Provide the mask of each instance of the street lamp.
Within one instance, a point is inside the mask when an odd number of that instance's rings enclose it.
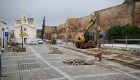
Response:
[[[53,27],[54,35],[56,32],[56,39],[58,35],[57,32],[57,28],[55,27]]]
[[[6,29],[2,28],[3,34],[3,49],[4,47],[4,30]]]
[[[66,32],[66,37],[65,35],[66,39],[66,43],[68,44],[67,37],[67,26],[65,26]]]

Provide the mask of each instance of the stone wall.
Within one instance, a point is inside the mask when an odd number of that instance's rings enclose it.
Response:
[[[136,25],[140,27],[140,2],[136,2],[138,3],[128,3],[113,7],[98,11],[96,13],[98,16],[98,20],[99,24],[103,31],[105,31],[111,27],[115,25],[122,25],[120,26],[128,24],[132,25]]]
[[[98,20],[98,23],[102,30],[102,31],[106,31],[107,30],[111,27],[115,25],[122,25],[120,26],[128,24],[133,25],[138,25],[136,26],[140,27],[140,2],[136,2],[134,3],[127,3],[113,7],[105,9],[98,11],[95,12],[97,16]],[[69,18],[67,19],[65,24],[61,25],[58,26],[58,31],[57,29],[58,34],[58,38],[65,39],[74,39],[74,36],[78,34],[83,34],[84,27],[88,25],[90,22],[90,20],[94,17],[91,14],[89,15],[84,17],[78,18]],[[90,30],[94,31],[95,30],[93,26]]]
[[[66,28],[65,24],[61,24],[63,25],[59,25],[57,28],[57,32],[58,34],[57,38],[60,39],[64,39],[65,41],[66,37]]]
[[[57,26],[45,26],[44,31],[44,39],[49,39],[49,41],[52,37],[56,38],[57,32]]]
[[[78,26],[79,32],[83,32],[85,26],[86,27],[88,25],[93,17],[91,14],[90,15],[80,18],[79,18],[78,22]]]
[[[135,3],[133,11],[133,25],[138,25],[140,28],[140,2],[136,2],[138,3]]]

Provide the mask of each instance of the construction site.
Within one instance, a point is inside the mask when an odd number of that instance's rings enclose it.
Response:
[[[140,80],[140,31],[139,33],[140,27],[140,1],[135,1],[137,2],[123,3],[123,4],[108,8],[94,12],[86,16],[79,18],[68,18],[65,23],[58,26],[45,26],[43,30],[42,39],[43,43],[34,43],[22,44],[18,43],[10,44],[6,52],[2,47],[0,53],[1,57],[0,66],[1,70],[0,71],[0,80]],[[133,31],[136,32],[134,38],[133,36]],[[131,32],[132,34],[129,34],[129,30],[133,30]],[[43,21],[43,25],[45,22],[45,17]],[[118,37],[117,30],[119,34]]]

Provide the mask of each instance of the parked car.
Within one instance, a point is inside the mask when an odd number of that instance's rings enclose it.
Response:
[[[46,41],[46,43],[50,43],[50,40],[46,39],[45,43]]]
[[[27,42],[28,45],[34,45],[38,43],[35,41],[30,41],[32,42]]]
[[[15,42],[11,40],[10,40],[9,39],[8,44],[9,46],[11,44]]]
[[[43,44],[43,41],[42,40],[38,40],[38,44]]]
[[[56,42],[57,44],[61,44],[62,42],[62,41],[57,39]]]

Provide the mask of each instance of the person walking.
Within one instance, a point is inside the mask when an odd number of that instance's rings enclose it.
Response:
[[[75,42],[73,38],[73,47],[75,43]]]

